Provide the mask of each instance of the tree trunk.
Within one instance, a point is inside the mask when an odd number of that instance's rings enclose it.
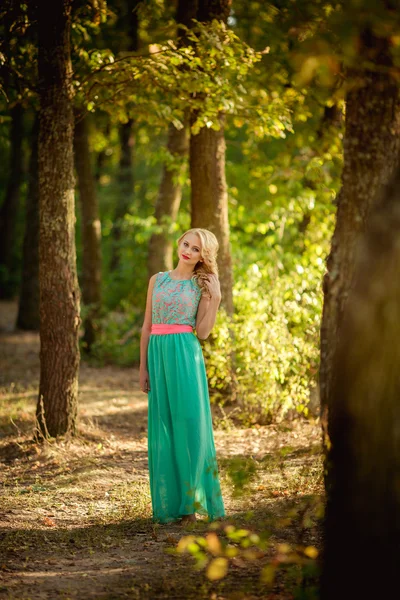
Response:
[[[134,163],[133,154],[134,145],[135,141],[133,129],[134,119],[130,119],[119,126],[120,156],[118,175],[118,195],[112,231],[113,244],[110,265],[110,271],[118,269],[120,262],[120,247],[122,231],[122,225],[124,217],[128,213],[134,198],[134,180],[133,167]]]
[[[135,143],[134,128],[134,120],[130,117],[127,122],[120,124],[119,129],[120,151],[120,156],[118,176],[118,196],[112,232],[113,243],[110,264],[110,271],[118,269],[120,264],[120,247],[122,231],[122,224],[125,216],[129,211],[134,199],[134,147]],[[127,1],[125,8],[127,14],[121,12],[121,17],[125,19],[121,24],[122,29],[126,27],[125,18],[128,26],[127,33],[128,43],[119,49],[124,52],[136,52],[139,48],[139,22],[137,10],[140,0]]]
[[[10,147],[9,178],[4,200],[0,210],[0,299],[10,298],[14,295],[16,288],[16,280],[13,270],[13,252],[15,245],[14,241],[15,237],[15,227],[19,201],[23,158],[22,151],[23,129],[23,110],[21,104],[17,104],[10,110],[11,118]]]
[[[164,164],[159,192],[155,208],[155,215],[159,232],[152,235],[149,244],[148,269],[149,277],[156,272],[169,270],[173,268],[173,241],[171,237],[171,226],[175,223],[181,202],[182,190],[182,181],[186,168],[186,158],[189,147],[189,141],[188,122],[185,121],[183,129],[177,129],[173,124],[169,126],[167,149],[172,159]],[[178,45],[183,46],[191,43],[187,40],[186,31],[183,27],[193,28],[193,21],[197,16],[198,0],[179,0],[176,17],[178,37]]]
[[[96,338],[96,317],[98,317],[101,303],[101,225],[99,215],[99,209],[92,169],[89,145],[89,136],[88,117],[79,118],[76,114],[74,143],[75,155],[75,164],[77,175],[82,224],[82,299],[86,309],[86,316],[84,322],[84,334],[83,339],[85,349],[89,352]]]
[[[221,113],[219,117],[219,131],[203,127],[197,135],[191,135],[190,142],[191,211],[191,221],[192,227],[201,227],[211,230],[217,237],[219,244],[218,264],[222,298],[221,303],[229,315],[233,315],[232,274],[232,263],[231,259],[227,188],[225,170],[225,154],[224,117]],[[211,22],[214,18],[226,23],[230,12],[232,0],[199,0],[197,20],[204,22]],[[193,121],[196,115],[192,115]]]
[[[38,115],[36,115],[31,136],[31,151],[29,167],[29,177],[26,204],[26,220],[23,249],[22,268],[22,273],[17,320],[17,328],[24,330],[39,330],[40,321],[39,314],[39,198],[38,175],[38,145],[39,123]]]
[[[199,0],[198,9],[197,20],[203,22],[210,22],[215,19],[226,23],[228,19],[231,9],[232,4],[232,0]]]
[[[223,122],[223,116],[219,117],[221,128],[217,131],[203,127],[197,135],[191,135],[190,142],[191,209],[192,207],[191,227],[200,227],[208,229],[216,235],[220,246],[218,257],[218,264],[223,306],[230,316],[233,312],[232,283],[232,265],[230,249],[227,190],[225,174],[225,142]]]
[[[399,375],[400,351],[400,169],[389,190],[383,203],[379,203],[371,216],[365,241],[360,248],[354,286],[344,309],[342,333],[337,346],[332,376],[332,400],[329,412],[329,435],[331,443],[329,452],[330,484],[325,521],[325,548],[322,577],[322,600],[341,600],[390,598],[398,585],[398,567],[400,563],[400,490],[399,484],[400,462],[399,426],[400,422],[400,380]]]
[[[54,0],[50,3],[39,3],[38,14],[39,42],[39,79],[40,103],[39,160],[40,232],[39,252],[40,308],[40,382],[37,415],[39,431],[44,436],[47,432],[52,436],[68,433],[74,433],[76,424],[79,358],[78,334],[80,322],[79,309],[79,291],[76,269],[73,150],[74,119],[72,105],[73,92],[71,82],[72,72],[70,49],[71,0]]]
[[[187,125],[179,130],[172,123],[169,128],[167,149],[173,160],[173,164],[169,163],[164,163],[161,183],[155,209],[156,224],[161,228],[161,232],[153,234],[150,239],[149,248],[148,265],[149,277],[156,272],[169,270],[173,268],[173,242],[171,238],[171,225],[175,224],[181,201],[182,185],[181,181],[186,169],[185,159],[188,153],[189,141],[189,135]]]
[[[365,231],[372,204],[384,185],[389,181],[398,164],[400,145],[399,92],[397,82],[389,76],[387,68],[383,70],[350,72],[348,78],[351,84],[346,101],[346,127],[344,141],[344,163],[342,177],[342,185],[338,198],[337,218],[329,257],[327,263],[327,272],[324,278],[324,304],[321,329],[320,348],[321,357],[320,376],[321,410],[325,444],[329,445],[326,431],[328,415],[332,401],[332,362],[340,332],[340,326],[345,305],[353,281],[356,257],[356,247],[360,234]],[[378,66],[388,67],[391,63],[388,42],[365,33],[363,40],[363,51],[359,61],[372,60]]]

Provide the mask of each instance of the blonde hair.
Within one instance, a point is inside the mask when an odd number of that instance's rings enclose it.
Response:
[[[219,247],[218,241],[215,235],[209,230],[201,228],[193,228],[188,230],[180,236],[177,242],[178,247],[185,236],[190,233],[198,235],[201,242],[201,255],[202,261],[198,261],[194,269],[194,273],[192,278],[196,281],[202,291],[205,295],[209,296],[208,289],[205,283],[209,274],[216,274],[218,277],[217,255]]]

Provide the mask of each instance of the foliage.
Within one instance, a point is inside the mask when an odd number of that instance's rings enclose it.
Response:
[[[78,102],[93,112],[100,107],[123,121],[130,116],[158,126],[171,122],[178,128],[182,127],[185,112],[189,109],[198,116],[192,124],[192,130],[195,134],[201,127],[220,128],[216,116],[221,112],[238,115],[241,123],[247,122],[264,134],[282,136],[285,128],[290,128],[290,116],[283,97],[273,94],[259,92],[258,86],[254,87],[249,76],[253,67],[262,58],[262,53],[255,51],[222,23],[214,21],[210,24],[196,23],[196,28],[187,30],[189,45],[182,47],[172,40],[156,46],[152,45],[149,53],[115,55],[108,49],[90,52],[84,48],[79,48],[77,68],[79,73],[87,73],[75,80]]]
[[[105,314],[96,321],[98,333],[96,340],[91,348],[90,357],[90,361],[95,364],[105,365],[106,364],[115,364],[120,366],[129,367],[138,362],[140,350],[140,329],[142,313],[140,309],[135,309],[126,302],[121,302],[117,310],[112,311]]]
[[[194,557],[197,570],[204,570],[207,578],[212,581],[217,581],[226,577],[231,566],[236,565],[243,566],[250,563],[258,563],[260,572],[260,579],[267,587],[272,588],[280,571],[286,571],[286,588],[293,587],[294,598],[312,600],[317,598],[318,565],[317,561],[318,549],[311,545],[281,543],[275,546],[268,532],[258,533],[250,529],[238,528],[231,524],[224,524],[216,522],[211,524],[207,535],[188,535],[180,539],[176,549],[177,554],[189,554]],[[304,520],[304,516],[307,512],[307,519],[320,519],[320,504],[311,499],[310,505],[306,504],[299,509],[292,509],[288,522],[303,512],[300,518]],[[294,582],[290,586],[290,579]]]
[[[230,358],[233,351],[237,399],[241,407],[240,419],[249,424],[265,421],[277,416],[282,417],[291,409],[307,414],[310,387],[315,384],[318,361],[318,336],[321,306],[321,299],[319,291],[320,271],[305,274],[302,268],[284,277],[273,280],[271,270],[265,267],[262,272],[255,263],[245,277],[236,283],[234,291],[237,310],[231,323],[221,311],[215,329],[204,346],[208,374],[213,400],[225,402],[224,394],[231,379]]]

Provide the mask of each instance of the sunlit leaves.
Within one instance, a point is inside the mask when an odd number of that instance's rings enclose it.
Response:
[[[266,135],[283,136],[286,128],[291,128],[290,115],[280,94],[268,93],[259,86],[255,78],[250,76],[256,63],[261,60],[262,55],[243,42],[233,31],[217,21],[207,24],[197,23],[195,29],[186,30],[189,46],[179,47],[171,40],[150,47],[150,51],[114,56],[109,49],[88,52],[85,48],[77,49],[77,55],[83,66],[77,70],[81,102],[92,111],[100,107],[113,113],[119,107],[137,120],[142,118],[157,125],[173,122],[177,127],[182,124],[185,112],[189,109],[198,116],[192,124],[192,130],[195,134],[203,126],[218,129],[219,125],[217,115],[222,112],[228,115],[240,115],[241,122],[250,123],[258,138]],[[82,73],[86,70],[87,75],[82,78]]]
[[[212,560],[209,564],[206,571],[206,575],[209,580],[213,581],[221,579],[225,576],[228,570],[228,561],[225,557],[220,557]]]

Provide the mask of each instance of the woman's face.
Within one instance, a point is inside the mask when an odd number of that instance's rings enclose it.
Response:
[[[187,233],[181,241],[178,248],[178,257],[181,262],[189,265],[194,268],[197,263],[201,258],[201,243],[200,239],[198,235],[193,233]]]

